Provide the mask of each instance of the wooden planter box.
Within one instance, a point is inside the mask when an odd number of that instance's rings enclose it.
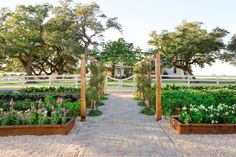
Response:
[[[231,134],[236,133],[236,124],[184,124],[179,121],[178,122],[178,117],[174,116],[176,117],[172,117],[170,121],[171,125],[177,132],[177,133],[182,134]]]
[[[16,125],[0,126],[0,136],[8,136],[25,135],[52,135],[56,134],[65,135],[72,129],[75,123],[75,118],[71,118],[66,124],[52,125]]]

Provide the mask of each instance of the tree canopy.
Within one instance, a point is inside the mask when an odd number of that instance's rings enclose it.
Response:
[[[135,48],[133,44],[134,43],[129,43],[124,40],[123,38],[120,38],[116,41],[110,41],[106,43],[100,57],[101,61],[102,61],[111,65],[112,70],[112,74],[114,77],[114,70],[115,64],[122,63],[125,65],[133,66],[135,63],[141,59],[141,51],[139,48]]]
[[[192,75],[192,65],[199,65],[202,69],[206,63],[210,65],[215,62],[215,60],[221,56],[221,50],[226,47],[222,39],[229,33],[225,30],[220,28],[215,28],[210,32],[202,28],[202,23],[198,22],[188,22],[184,21],[178,26],[177,26],[173,32],[163,31],[159,34],[156,32],[150,32],[151,39],[149,43],[154,46],[156,50],[162,55],[162,59],[163,63],[171,67],[175,67],[183,70],[185,74]]]
[[[223,60],[227,62],[229,62],[234,65],[236,65],[236,33],[231,39],[227,46],[227,48],[225,52],[221,58]]]
[[[35,75],[56,73],[60,74],[67,73],[74,73],[78,68],[80,54],[87,54],[101,41],[103,34],[107,29],[114,28],[122,32],[121,25],[117,22],[117,18],[109,18],[104,14],[102,12],[98,4],[94,3],[88,4],[82,4],[78,3],[72,6],[72,0],[61,0],[59,6],[53,6],[49,4],[35,5],[18,5],[13,12],[6,8],[2,8],[0,11],[0,63],[10,68],[13,59],[19,61],[27,74],[28,75],[36,74]]]

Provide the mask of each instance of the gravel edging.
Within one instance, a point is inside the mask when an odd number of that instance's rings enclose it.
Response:
[[[207,134],[203,135],[199,134],[183,134],[181,135],[175,132],[175,130],[170,126],[169,119],[165,118],[161,121],[160,120],[160,125],[167,134],[168,136],[177,148],[182,151],[183,156],[190,157],[197,157],[201,156],[208,157],[235,157],[236,155],[236,134],[221,134],[213,135]]]

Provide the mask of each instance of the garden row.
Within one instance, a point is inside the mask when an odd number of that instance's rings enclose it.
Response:
[[[75,121],[74,118],[80,115],[80,88],[74,88],[62,87],[56,88],[52,87],[48,88],[43,87],[41,88],[37,88],[31,87],[19,91],[9,92],[0,92],[0,135],[13,135],[32,134],[36,134],[40,135],[45,133],[46,134],[67,134],[69,130],[73,127]],[[86,99],[88,106],[88,108],[91,100],[91,90],[87,90]],[[89,113],[87,114],[93,116],[102,114],[97,110]],[[98,106],[105,104],[100,101],[96,101],[95,105]],[[102,100],[106,99],[106,96],[101,96],[99,100],[102,99]],[[19,127],[24,128],[19,130]],[[29,132],[26,130],[31,130]]]
[[[172,116],[172,125],[181,133],[187,132],[189,133],[193,133],[194,128],[188,127],[198,124],[202,126],[210,124],[214,133],[222,133],[216,131],[218,127],[226,133],[236,132],[236,130],[232,131],[232,129],[225,130],[221,125],[228,124],[236,125],[236,85],[221,87],[182,87],[173,85],[169,85],[162,88],[162,106],[163,114],[167,116]],[[142,106],[145,106],[142,112],[149,115],[155,115],[155,88],[152,89],[150,96],[152,104],[149,108],[145,101],[140,101],[138,104]],[[203,131],[201,132],[201,129],[197,128],[196,131],[197,133],[211,133],[203,127]],[[236,126],[229,126],[232,128],[236,128]],[[180,126],[182,124],[182,131]],[[184,126],[186,130],[183,130]],[[183,125],[189,125],[187,126]]]

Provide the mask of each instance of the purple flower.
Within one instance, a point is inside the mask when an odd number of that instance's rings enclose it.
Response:
[[[66,109],[65,108],[61,108],[61,111],[64,113],[66,113]]]

